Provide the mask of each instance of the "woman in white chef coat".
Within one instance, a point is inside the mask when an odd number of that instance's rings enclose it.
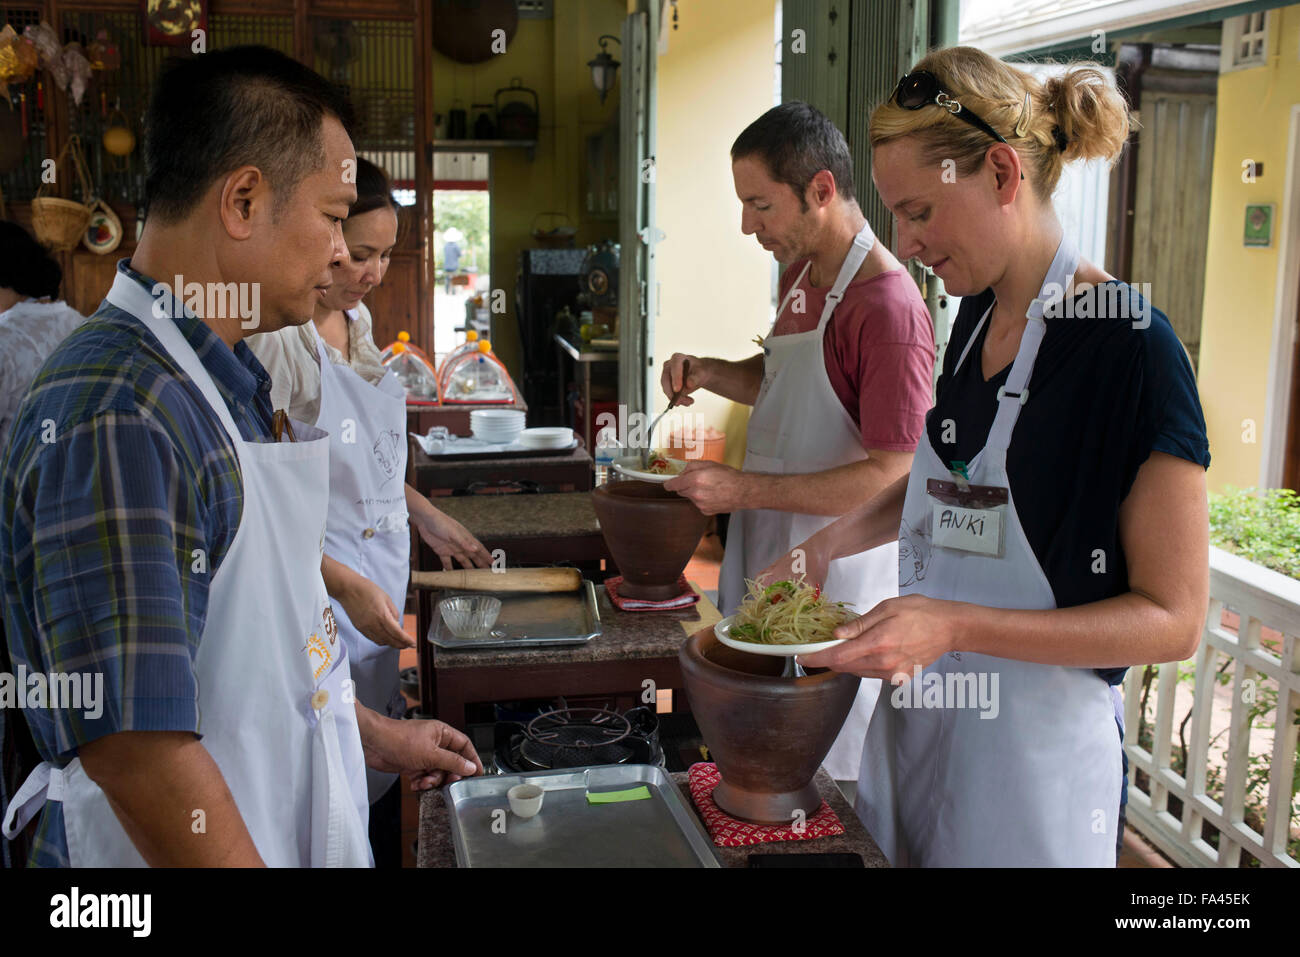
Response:
[[[357,158],[357,199],[342,227],[349,257],[332,265],[333,283],[321,293],[311,323],[249,338],[248,343],[271,376],[273,407],[287,409],[291,417],[320,427],[330,434],[330,507],[325,545],[327,580],[340,630],[346,642],[359,700],[380,713],[399,718],[404,708],[399,689],[399,649],[414,646],[400,625],[409,576],[410,524],[450,569],[453,559],[465,567],[490,567],[490,554],[460,523],[442,513],[405,482],[407,448],[405,394],[395,375],[388,374],[372,337],[369,311],[360,300],[382,281],[397,235],[397,209],[386,174],[367,159]],[[396,775],[367,768],[371,806],[371,841],[377,866],[400,866],[400,796]]]
[[[1080,258],[1054,213],[1050,198],[1065,162],[1118,156],[1130,129],[1126,104],[1104,73],[1078,65],[1044,82],[972,48],[957,47],[927,54],[871,117],[873,174],[880,196],[897,219],[899,256],[918,258],[962,298],[931,412],[909,476],[802,544],[809,577],[816,580],[831,559],[898,539],[901,597],[885,600],[835,633],[849,641],[801,661],[887,681],[868,729],[855,807],[893,865],[1114,866],[1122,750],[1109,691],[1127,666],[1188,658],[1198,643],[1208,599],[1208,522],[1204,471],[1210,456],[1191,365],[1169,322],[1132,288]],[[788,575],[794,551],[762,575],[768,581]]]

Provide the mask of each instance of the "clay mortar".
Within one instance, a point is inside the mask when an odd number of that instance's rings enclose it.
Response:
[[[710,627],[693,634],[680,649],[679,658],[689,704],[722,780],[712,795],[719,808],[735,818],[758,823],[789,823],[799,809],[810,819],[822,803],[813,779],[855,701],[860,678],[854,675],[814,669],[804,678],[781,678],[785,658],[746,653],[721,644]]]
[[[592,502],[605,541],[624,579],[618,593],[625,597],[654,601],[670,600],[679,594],[677,581],[700,541],[708,520],[689,499],[664,489],[660,484],[641,481],[616,481],[596,488],[592,494]]]

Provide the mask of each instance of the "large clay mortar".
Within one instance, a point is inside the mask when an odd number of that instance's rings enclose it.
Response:
[[[800,809],[806,817],[814,816],[822,801],[813,780],[854,702],[860,679],[852,674],[813,670],[804,678],[781,678],[785,658],[745,653],[719,643],[711,627],[693,634],[678,652],[689,704],[722,779],[712,796],[719,808],[734,817],[758,823],[789,823]]]
[[[697,547],[708,520],[691,501],[654,483],[639,481],[616,481],[596,488],[592,494],[592,502],[605,541],[624,579],[618,593],[625,597],[654,601],[670,600],[679,594],[678,582],[682,572]]]

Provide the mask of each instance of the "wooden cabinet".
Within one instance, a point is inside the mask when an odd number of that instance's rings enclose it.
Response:
[[[382,284],[374,289],[365,300],[372,317],[374,342],[381,349],[395,340],[399,331],[407,331],[415,343],[423,348],[432,343],[430,323],[423,323],[419,320],[418,305],[418,276],[420,260],[417,252],[394,252]],[[429,326],[427,337],[424,329]]]

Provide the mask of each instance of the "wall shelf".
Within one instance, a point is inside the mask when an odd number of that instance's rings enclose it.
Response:
[[[432,145],[432,151],[436,153],[456,153],[487,152],[499,149],[521,148],[527,150],[529,159],[534,158],[537,140],[514,140],[492,139],[488,140],[462,139],[452,140],[444,139],[434,141]]]

